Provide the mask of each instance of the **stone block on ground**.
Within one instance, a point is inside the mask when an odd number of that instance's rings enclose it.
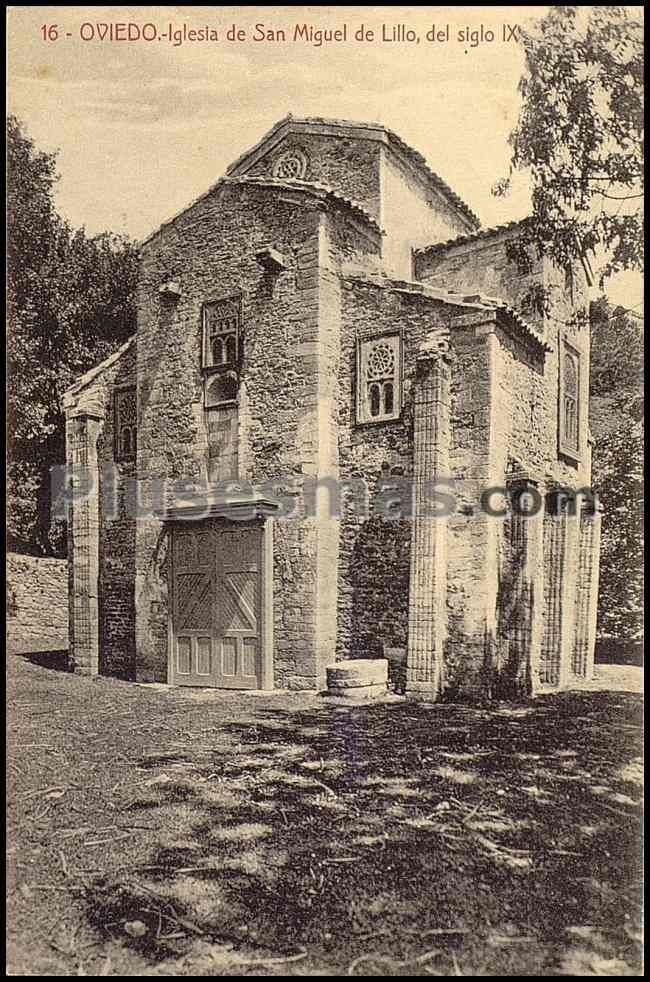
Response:
[[[388,671],[388,663],[386,659],[352,659],[337,662],[326,668],[327,689],[328,695],[341,696],[348,698],[370,698],[385,693],[387,689]]]

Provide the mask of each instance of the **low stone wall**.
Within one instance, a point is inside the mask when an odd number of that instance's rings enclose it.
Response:
[[[68,583],[67,560],[34,557],[9,553],[7,559],[7,651],[11,654],[17,654],[64,649],[68,649]]]

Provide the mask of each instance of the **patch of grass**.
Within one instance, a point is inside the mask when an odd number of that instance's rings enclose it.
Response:
[[[10,662],[9,791],[9,973],[49,975],[499,975],[638,974],[640,963],[640,699],[628,693],[586,692],[547,696],[533,704],[494,708],[403,703],[333,707],[310,695],[199,694],[58,674],[16,658]]]

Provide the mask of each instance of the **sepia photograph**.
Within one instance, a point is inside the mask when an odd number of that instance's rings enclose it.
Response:
[[[643,6],[27,5],[7,6],[7,312],[6,465],[7,837],[6,974],[10,976],[643,976],[643,667],[644,17]]]

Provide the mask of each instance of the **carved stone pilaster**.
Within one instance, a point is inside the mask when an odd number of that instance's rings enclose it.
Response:
[[[544,523],[544,626],[541,649],[539,681],[542,686],[563,687],[569,676],[573,635],[574,613],[575,547],[578,521],[571,500],[553,489],[547,496]]]
[[[593,674],[599,574],[600,542],[602,510],[602,505],[585,504],[581,511],[578,544],[576,592],[575,630],[571,669],[574,675],[589,680]]]
[[[539,673],[543,622],[543,567],[542,563],[544,511],[538,488],[538,482],[523,473],[512,474],[507,484],[511,506],[510,531],[510,555],[512,583],[512,595],[509,599],[509,640],[507,685],[519,694],[529,695],[533,693]]]
[[[414,449],[414,496],[412,521],[406,691],[408,695],[435,698],[440,694],[443,678],[443,653],[447,630],[447,519],[435,514],[431,502],[432,485],[437,477],[449,477],[450,411],[450,382],[452,358],[447,341],[431,340],[422,345],[418,356],[413,401]]]
[[[99,611],[98,607],[99,549],[99,480],[97,450],[97,440],[101,419],[86,412],[67,416],[67,459],[72,468],[73,491],[68,524],[70,567],[69,584],[69,629],[72,666],[77,673],[97,676],[99,669]]]

